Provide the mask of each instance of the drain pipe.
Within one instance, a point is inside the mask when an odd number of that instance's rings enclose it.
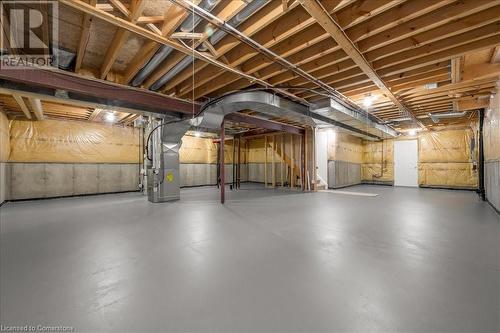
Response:
[[[149,61],[135,76],[131,83],[132,86],[136,87],[140,86],[163,61],[170,55],[174,48],[167,46],[162,46]],[[195,16],[193,21],[193,13],[190,13],[188,17],[184,20],[179,29],[184,32],[188,32],[192,30],[200,23],[201,19],[199,16]],[[210,12],[220,0],[204,0],[200,3],[200,7]]]
[[[269,0],[254,0],[247,5],[235,16],[228,21],[231,26],[236,27],[238,26],[265,5],[269,3]],[[163,76],[156,81],[149,89],[156,91],[160,89],[169,81],[180,72],[190,65],[192,61],[192,56],[187,56]],[[218,30],[209,38],[209,41],[213,46],[228,34],[222,30]],[[204,51],[204,46],[203,44],[198,47],[199,51]],[[195,15],[200,20],[201,20],[201,16]],[[199,8],[202,8],[201,4]]]

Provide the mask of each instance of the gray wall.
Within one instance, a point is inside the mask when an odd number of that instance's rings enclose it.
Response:
[[[265,179],[265,171],[264,167],[265,163],[248,163],[248,181],[255,182],[264,183]],[[276,183],[279,184],[281,183],[281,163],[275,163],[275,175]],[[267,163],[267,181],[270,185],[272,182],[272,163]],[[289,179],[287,179],[287,167],[286,164],[283,173],[284,181],[289,183]]]
[[[137,164],[82,164],[60,163],[7,163],[6,171],[7,183],[7,198],[11,200],[54,197],[88,194],[106,193],[128,191],[133,191],[138,189],[139,179],[139,170]]]
[[[201,164],[181,163],[180,168],[181,187],[192,186],[217,185],[217,164]],[[232,164],[225,164],[225,183],[232,183]],[[247,173],[247,164],[241,164],[240,171],[240,181],[244,182],[248,180]]]
[[[328,163],[328,188],[339,188],[359,184],[361,183],[361,165],[357,163],[329,160]]]
[[[138,190],[139,180],[139,164],[82,164],[60,163],[0,163],[0,201],[56,197],[79,195],[132,191]],[[216,164],[180,164],[181,186],[199,186],[216,184],[217,168]],[[232,164],[227,164],[225,168],[226,176],[226,183],[232,183]],[[246,164],[241,164],[241,182],[248,181]]]
[[[2,204],[6,199],[7,201],[7,180],[6,167],[6,163],[1,162],[0,165],[0,204]]]
[[[490,162],[485,162],[485,181],[486,195],[488,200],[491,204],[496,210],[500,211],[500,161],[492,161]]]

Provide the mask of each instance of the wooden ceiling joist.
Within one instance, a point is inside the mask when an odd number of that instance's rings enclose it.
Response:
[[[29,98],[31,108],[33,111],[38,121],[39,120],[43,120],[44,118],[44,112],[42,104],[40,99],[34,98]]]
[[[331,36],[356,64],[370,79],[400,110],[402,115],[412,117],[418,125],[423,126],[413,115],[411,111],[400,101],[386,85],[375,71],[340,27],[328,13],[321,4],[320,4],[315,0],[299,0],[301,4],[309,13]]]
[[[31,119],[32,119],[30,112],[24,100],[21,96],[17,94],[13,94],[12,96],[26,117],[26,118]]]

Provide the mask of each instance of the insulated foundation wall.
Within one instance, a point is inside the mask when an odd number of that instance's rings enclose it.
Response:
[[[8,180],[7,187],[7,193],[9,200],[44,198],[79,195],[133,191],[137,191],[139,183],[139,164],[110,164],[102,163],[98,164],[90,163],[86,164],[60,163],[24,163],[14,162],[6,164],[6,175]]]
[[[478,184],[477,155],[477,142],[475,129],[468,128],[463,129],[436,131],[431,131],[420,133],[419,137],[418,162],[419,186],[473,189],[477,188]]]
[[[345,133],[327,130],[327,141],[328,173],[328,188],[339,188],[352,185],[361,184],[361,173],[363,146],[361,139]]]
[[[376,184],[384,184],[393,185],[394,181],[394,140],[390,139],[377,141],[363,141],[362,166],[361,177],[363,183]]]
[[[141,164],[142,160],[141,142],[143,138],[141,129],[83,122],[49,120],[39,121],[10,121],[10,131],[8,119],[3,116],[0,120],[0,137],[2,146],[0,167],[1,187],[1,200],[16,200],[133,191],[139,190]],[[211,138],[201,138],[185,135],[180,152],[180,164],[181,186],[201,186],[217,184],[217,155],[219,147]],[[225,144],[226,182],[232,182],[233,140],[227,140]],[[240,181],[247,181],[246,149],[240,146]]]
[[[485,182],[486,198],[497,211],[500,211],[500,88],[497,88],[497,91],[493,98],[490,101],[490,108],[486,110],[484,122],[484,142],[485,164]],[[498,87],[500,83],[496,82]]]
[[[7,183],[8,179],[6,171],[7,163],[10,153],[10,140],[9,127],[8,120],[4,113],[0,110],[0,206],[7,198]]]

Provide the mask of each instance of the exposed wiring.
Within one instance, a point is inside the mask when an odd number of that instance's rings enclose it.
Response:
[[[149,145],[152,134],[159,128],[166,125],[181,122],[185,120],[183,119],[179,120],[177,120],[161,123],[151,130],[147,138],[146,143],[145,149],[146,151],[146,156],[149,161],[152,161],[152,157],[149,156]]]

